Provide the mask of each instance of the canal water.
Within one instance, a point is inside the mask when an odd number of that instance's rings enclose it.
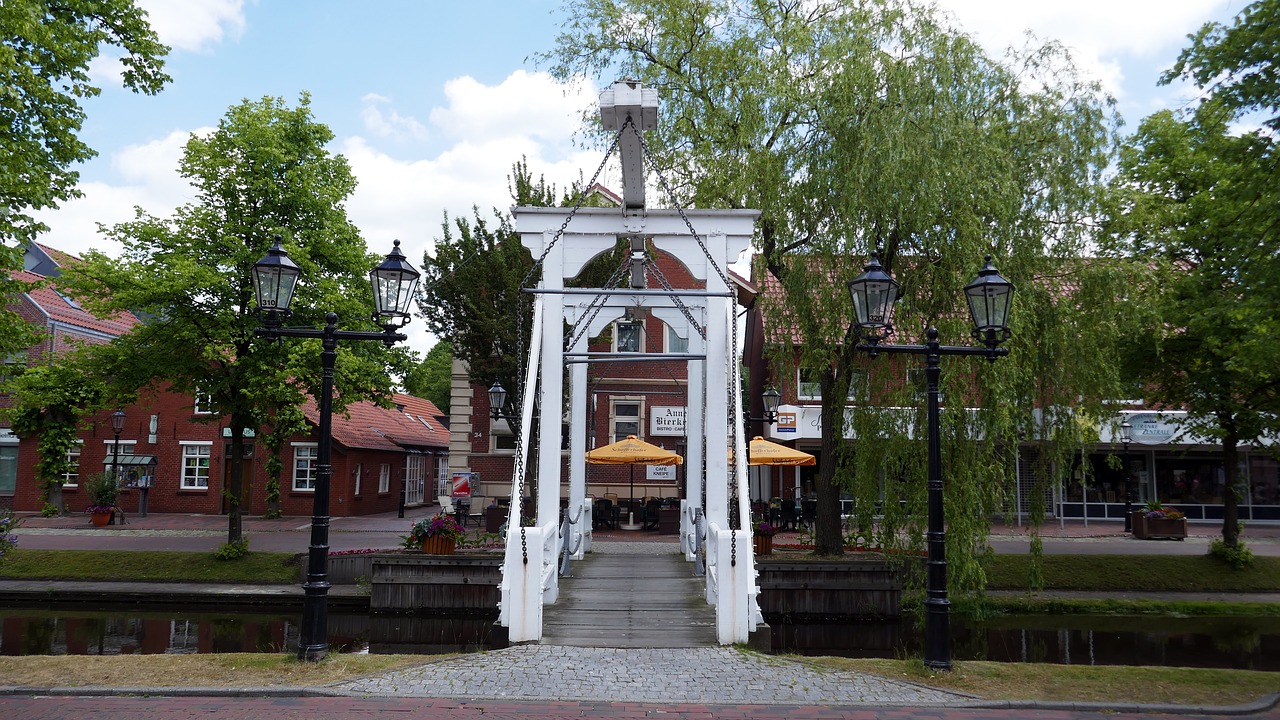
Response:
[[[954,659],[1096,665],[1174,666],[1280,671],[1280,618],[1181,618],[1134,616],[1061,616],[1025,615],[979,621],[951,618]],[[85,655],[247,652],[292,652],[297,648],[299,615],[290,612],[228,613],[49,610],[34,608],[0,608],[0,655],[80,654]],[[503,633],[494,627],[494,617],[459,617],[346,614],[329,612],[328,638],[331,648],[344,652],[431,654],[501,648]],[[913,623],[877,620],[796,625],[782,619],[772,622],[773,652],[856,657],[918,657],[922,632]]]

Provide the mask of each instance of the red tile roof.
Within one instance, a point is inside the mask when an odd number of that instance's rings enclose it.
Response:
[[[61,294],[55,288],[57,282],[27,271],[14,271],[10,274],[20,282],[40,284],[25,294],[54,321],[113,336],[118,336],[128,332],[140,323],[133,314],[121,312],[107,318],[99,318]]]
[[[384,408],[367,401],[355,403],[347,407],[345,413],[335,412],[332,418],[332,439],[343,447],[394,451],[410,447],[442,450],[448,448],[450,439],[448,427],[439,419],[444,414],[430,401],[405,394],[394,394],[393,401],[398,407]],[[317,405],[309,398],[303,406],[304,413],[311,422],[318,424],[319,416]]]

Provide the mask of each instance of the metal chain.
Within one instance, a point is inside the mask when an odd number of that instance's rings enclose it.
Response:
[[[560,239],[577,212],[581,209],[587,198],[590,190],[596,183],[620,141],[622,134],[628,126],[635,128],[633,122],[629,118],[618,131],[608,149],[604,154],[601,162],[592,177],[590,182],[583,186],[582,190],[575,204],[539,257],[521,282],[521,288],[527,285],[535,272],[541,267],[551,249]]]
[[[569,339],[566,347],[572,349],[585,333],[589,331],[591,324],[607,302],[605,295],[595,295],[588,305],[587,310],[574,324],[569,330]],[[620,265],[613,275],[605,283],[604,288],[612,288],[618,285],[629,269],[630,259],[626,258]]]
[[[584,186],[575,204],[541,254],[521,281],[519,287],[524,289],[542,266],[551,249],[560,239],[578,211],[584,204],[591,188],[595,185],[618,144],[625,126],[615,136],[609,148],[605,153],[590,182]],[[517,510],[517,521],[519,525],[523,563],[528,565],[527,532],[523,524],[524,492],[526,473],[524,463],[525,446],[526,440],[520,428],[512,428],[517,442],[514,463],[514,474],[517,479],[517,498],[512,504]],[[528,370],[528,362],[523,327],[523,322],[528,301],[521,292],[517,304],[517,327],[519,368],[516,391],[513,407],[517,415],[523,418],[522,401],[524,394],[523,382]],[[508,523],[508,535],[511,528]]]
[[[733,286],[725,271],[719,266],[694,228],[681,205],[676,199],[665,178],[657,166],[641,133],[636,128],[635,132],[642,150],[642,155],[648,162],[662,189],[688,229],[690,234],[698,244],[711,266],[727,287]]]
[[[732,283],[724,270],[719,266],[692,224],[657,165],[641,133],[632,126],[641,147],[642,155],[647,161],[661,188],[704,254],[706,259],[727,288],[732,287]],[[730,475],[729,499],[730,498],[729,518],[731,533],[731,566],[736,566],[736,537],[742,521],[738,500],[740,485],[737,468],[738,464],[736,460]],[[729,438],[736,448],[739,423],[737,410],[739,403],[738,397],[733,397],[730,402],[730,410],[735,412],[729,422],[730,430]],[[732,330],[732,348],[736,351],[738,342],[737,322],[730,322]],[[735,378],[732,368],[726,366],[726,378]],[[737,396],[737,382],[733,382],[733,389]]]
[[[676,306],[681,312],[694,330],[705,340],[706,336],[705,328],[697,322],[690,310],[683,302],[679,295],[675,294],[676,290],[658,266],[651,252],[649,256],[650,260],[646,268],[658,281],[662,288],[672,293],[672,298]]]

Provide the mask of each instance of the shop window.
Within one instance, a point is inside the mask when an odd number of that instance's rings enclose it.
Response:
[[[1155,463],[1156,487],[1157,499],[1166,504],[1222,504],[1225,487],[1225,472],[1220,456],[1200,453],[1187,453],[1173,456],[1157,456]]]
[[[211,443],[182,443],[182,451],[183,461],[180,488],[185,489],[207,489],[209,484],[209,478]]]
[[[315,491],[316,470],[318,461],[318,447],[315,443],[294,444],[293,479],[293,491]]]
[[[1280,461],[1270,455],[1250,455],[1249,464],[1250,498],[1253,505],[1280,505]]]

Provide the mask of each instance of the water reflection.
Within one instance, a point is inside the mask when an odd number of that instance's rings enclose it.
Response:
[[[1196,618],[1027,615],[972,622],[960,617],[952,617],[953,657],[958,660],[1105,665],[1212,667],[1280,671],[1280,618]],[[288,612],[232,613],[91,611],[8,608],[0,610],[0,655],[81,654],[85,655],[221,653],[226,652],[296,652],[300,615]],[[329,613],[328,636],[331,649],[341,652],[432,654],[473,651],[506,647],[505,633],[492,616],[412,616]],[[770,618],[773,652],[858,657],[919,657],[922,632],[908,620],[794,624],[783,618]]]
[[[0,612],[0,655],[78,655],[181,654],[241,652],[293,652],[297,649],[300,615],[275,613],[251,614],[218,614],[52,611],[33,609],[6,609]],[[505,633],[494,625],[494,618],[434,616],[430,617],[376,616],[328,613],[328,641],[332,651],[349,652],[428,654],[475,651],[506,646]]]
[[[957,660],[977,660],[1088,665],[1118,665],[1232,668],[1271,671],[1280,670],[1280,618],[1179,618],[1136,616],[1059,616],[1026,615],[974,621],[952,616],[953,657]],[[908,619],[896,623],[875,620],[803,624],[791,624],[780,618],[771,622],[773,652],[856,657],[908,657],[922,654],[923,631]]]

